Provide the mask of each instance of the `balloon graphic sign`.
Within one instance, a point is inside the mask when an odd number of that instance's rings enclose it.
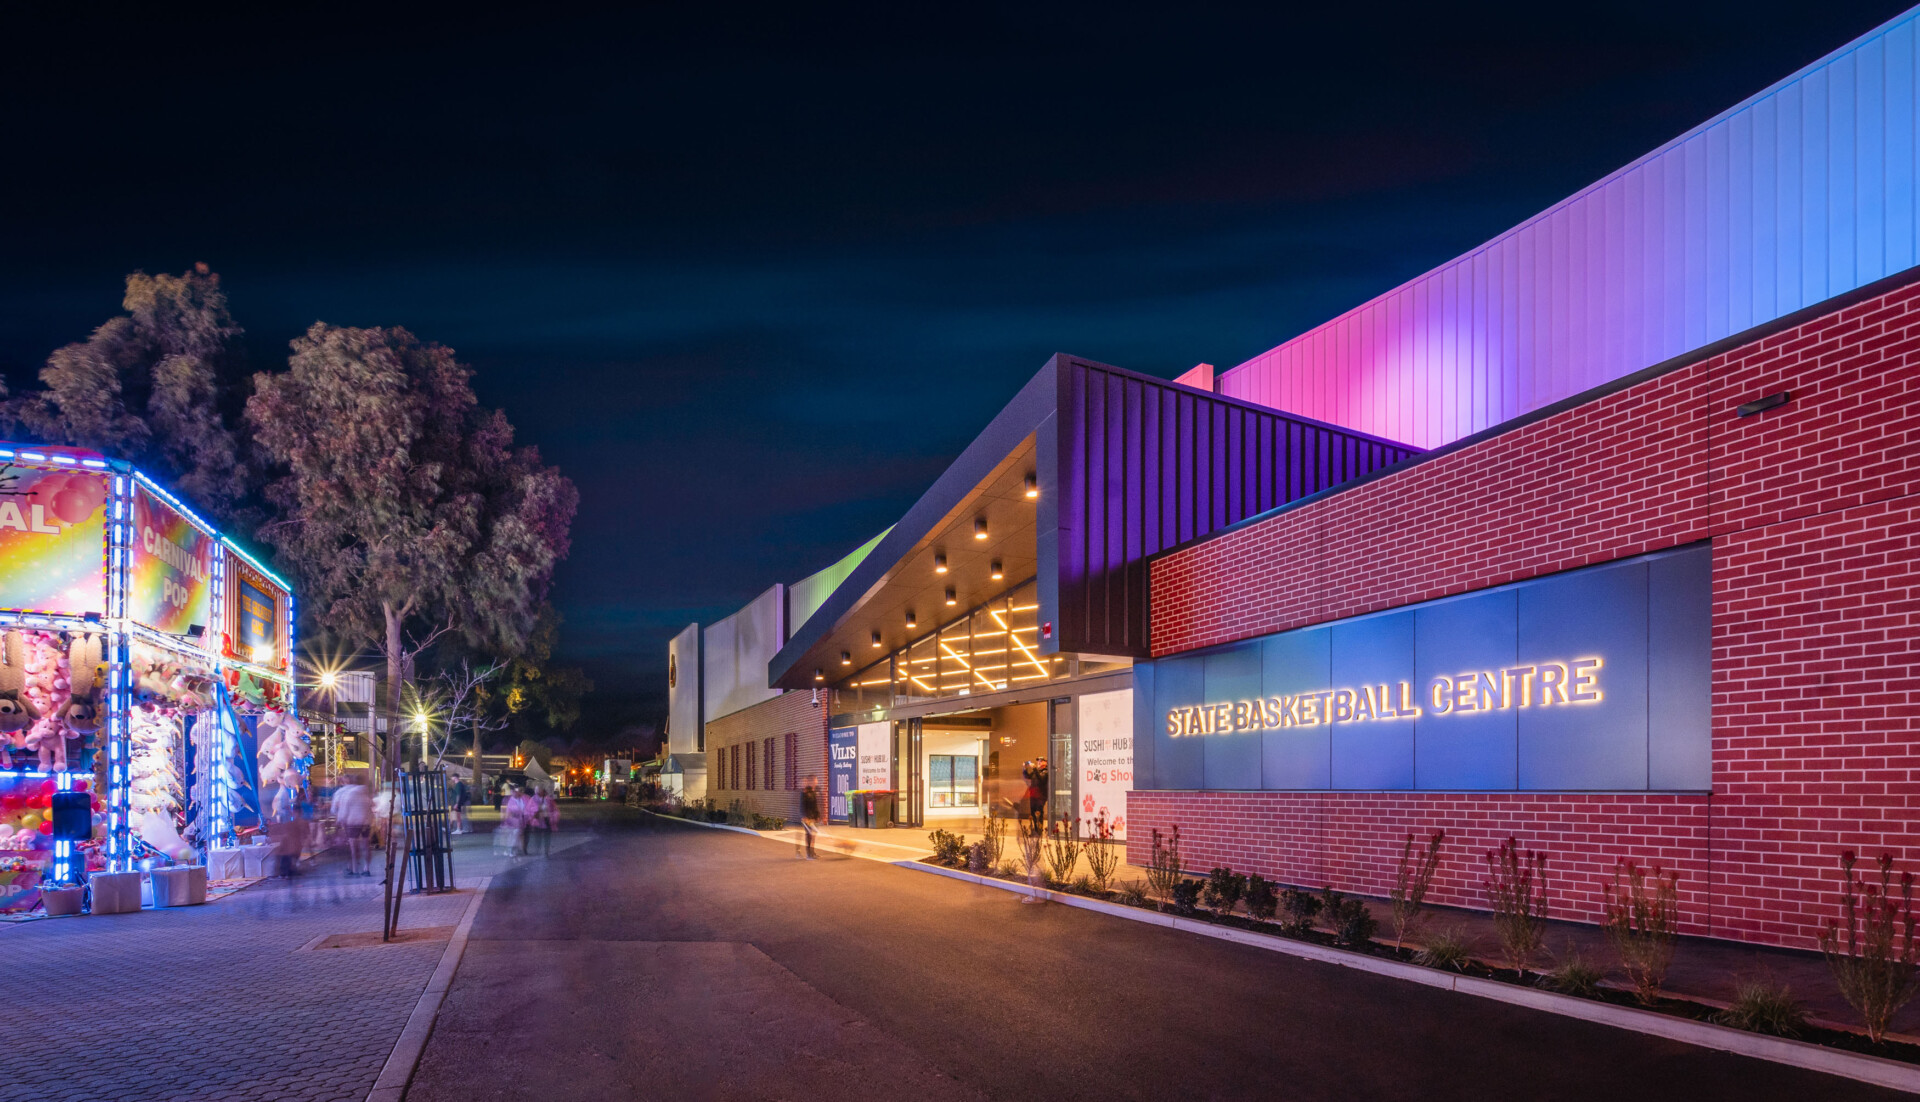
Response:
[[[79,470],[46,470],[9,464],[0,467],[0,608],[76,616],[106,612],[106,581],[103,557],[108,476]]]

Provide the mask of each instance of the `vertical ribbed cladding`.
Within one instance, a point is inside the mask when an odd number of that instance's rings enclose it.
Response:
[[[1058,414],[1053,426],[1055,487],[1042,487],[1058,494],[1058,650],[1139,657],[1148,656],[1147,561],[1152,555],[1419,454],[1416,449],[1160,380],[1063,356],[1057,358]]]

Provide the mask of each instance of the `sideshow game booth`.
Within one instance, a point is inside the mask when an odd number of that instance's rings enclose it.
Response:
[[[204,901],[207,882],[261,875],[266,846],[248,844],[276,811],[290,808],[312,762],[309,738],[294,709],[292,596],[288,586],[159,485],[124,462],[79,449],[0,443],[0,918],[77,912],[89,884],[95,914],[139,909],[143,894],[157,906]]]

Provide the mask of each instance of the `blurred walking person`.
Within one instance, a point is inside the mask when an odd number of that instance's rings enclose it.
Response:
[[[820,803],[817,777],[809,775],[801,792],[801,825],[805,843],[804,859],[816,859],[815,840],[820,813]],[[796,843],[796,857],[802,856],[800,846]]]
[[[468,823],[468,809],[471,801],[469,788],[466,780],[456,778],[451,795],[451,834],[465,834],[471,832]]]
[[[370,793],[364,785],[352,782],[338,786],[331,800],[337,833],[345,841],[348,851],[349,863],[348,876],[371,875],[371,845],[372,805]]]
[[[553,792],[543,789],[539,794],[537,799],[534,828],[537,832],[538,844],[542,856],[549,856],[551,849],[551,838],[558,825],[559,811]]]
[[[276,877],[292,880],[296,876],[307,834],[307,820],[300,815],[298,808],[290,804],[280,815],[270,821],[267,831],[277,866]]]

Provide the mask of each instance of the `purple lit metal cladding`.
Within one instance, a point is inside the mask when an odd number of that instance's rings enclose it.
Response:
[[[807,688],[814,670],[835,667],[843,647],[865,645],[868,625],[857,620],[864,602],[888,584],[899,564],[918,552],[929,533],[940,530],[1007,458],[1033,440],[1039,493],[1035,505],[1036,595],[1043,651],[1147,658],[1147,560],[1151,555],[1416,455],[1417,449],[1152,377],[1058,354],[1036,373],[793,634],[768,665],[768,685],[788,689]]]
[[[1057,414],[1042,427],[1039,452],[1043,493],[1039,523],[1041,607],[1052,609],[1060,625],[1060,651],[1147,657],[1147,560],[1154,554],[1419,454],[1418,449],[1114,368],[1062,356],[1056,358]]]
[[[1920,42],[1920,8],[1900,16],[1486,244],[1221,375],[1220,393],[1429,448],[1436,447],[1855,290],[1920,263],[1920,170]]]

